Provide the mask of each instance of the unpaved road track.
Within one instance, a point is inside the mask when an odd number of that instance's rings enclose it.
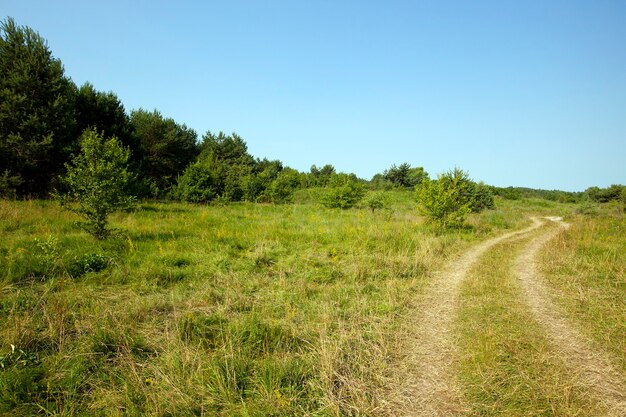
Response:
[[[626,416],[626,388],[621,376],[611,364],[610,359],[601,349],[593,347],[593,343],[581,335],[552,302],[549,295],[551,291],[543,282],[537,271],[537,266],[535,260],[537,254],[543,245],[558,234],[563,227],[567,229],[568,225],[557,218],[548,218],[559,224],[560,228],[547,232],[534,239],[522,252],[517,258],[515,266],[515,273],[522,286],[529,306],[538,323],[544,328],[552,346],[575,377],[576,381],[587,389],[590,393],[601,405],[608,416],[622,417]]]
[[[423,315],[416,320],[413,332],[415,340],[405,359],[405,365],[413,370],[409,378],[402,382],[399,392],[390,395],[389,402],[382,408],[385,414],[399,416],[447,416],[457,414],[463,411],[459,391],[454,376],[449,373],[453,359],[454,345],[452,339],[452,325],[457,304],[459,288],[469,270],[482,254],[495,245],[511,238],[529,233],[542,225],[541,221],[533,218],[533,225],[522,230],[512,232],[490,239],[475,246],[459,258],[453,261],[448,268],[435,276],[431,287],[420,304]]]
[[[452,365],[455,355],[453,323],[457,309],[460,285],[475,262],[487,251],[494,246],[505,241],[524,237],[542,226],[546,221],[533,218],[533,226],[490,239],[473,247],[459,258],[450,263],[449,267],[434,277],[433,282],[420,303],[421,316],[417,317],[412,326],[413,340],[404,359],[402,374],[403,378],[382,402],[381,414],[393,416],[442,416],[461,415],[467,412],[461,400],[461,391],[452,372]],[[538,323],[544,327],[548,336],[552,340],[555,350],[576,374],[579,383],[594,392],[597,400],[602,404],[607,416],[626,416],[626,405],[624,384],[603,353],[599,353],[587,345],[583,338],[574,330],[546,297],[549,293],[538,277],[534,260],[542,246],[559,232],[561,228],[551,228],[536,237],[518,256],[515,265],[515,272],[524,290],[529,305]],[[562,228],[567,226],[558,217],[547,217],[549,221],[557,222]]]

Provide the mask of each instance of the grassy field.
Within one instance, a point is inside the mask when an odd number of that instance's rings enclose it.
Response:
[[[0,412],[9,415],[173,415],[264,416],[273,415],[377,415],[379,390],[387,383],[402,335],[398,330],[414,308],[414,300],[445,261],[480,240],[528,224],[530,213],[570,214],[575,207],[538,200],[498,201],[499,209],[473,216],[466,229],[441,233],[425,224],[417,215],[411,193],[391,193],[391,209],[372,213],[367,209],[331,210],[310,202],[307,195],[298,196],[296,205],[233,204],[224,206],[142,203],[132,212],[117,214],[111,221],[122,231],[112,239],[99,243],[74,226],[75,217],[47,201],[0,202]],[[624,256],[615,251],[624,246],[624,221],[605,214],[594,217],[576,216],[567,240],[554,242],[564,254],[546,259],[545,267],[555,285],[570,272],[573,258],[582,250],[591,257],[579,267],[589,267],[589,280],[575,284],[606,295],[597,307],[585,309],[584,318],[592,334],[618,354],[623,347]],[[583,237],[587,229],[597,227],[608,230],[601,241]],[[601,285],[592,278],[608,271],[613,275]],[[581,314],[575,301],[565,306],[575,315]],[[466,291],[492,292],[487,282],[483,288]],[[492,312],[480,312],[499,318],[497,306]],[[596,323],[597,316],[606,317],[606,324]],[[589,249],[595,243],[605,249]]]

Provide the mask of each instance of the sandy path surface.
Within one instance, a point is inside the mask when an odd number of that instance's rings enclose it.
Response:
[[[401,416],[447,416],[463,413],[465,410],[460,400],[461,396],[454,377],[450,372],[454,349],[452,334],[452,326],[457,304],[459,288],[473,264],[491,247],[508,239],[528,233],[540,227],[544,222],[533,218],[533,225],[527,228],[502,235],[483,242],[473,247],[459,258],[452,261],[446,269],[435,276],[433,282],[420,304],[421,317],[416,318],[413,331],[414,341],[404,361],[404,366],[408,368],[406,372],[402,372],[406,379],[398,382],[398,387],[385,401],[381,411],[386,415]]]
[[[569,227],[559,217],[547,218],[557,223],[560,227],[541,235],[533,240],[519,255],[515,264],[515,272],[523,288],[527,302],[538,323],[545,329],[553,348],[560,356],[566,365],[574,375],[574,379],[588,390],[591,395],[604,407],[607,416],[626,416],[626,382],[621,374],[615,370],[605,352],[593,347],[593,343],[586,338],[571,325],[559,309],[550,300],[551,291],[543,282],[537,271],[536,256],[543,245],[549,240],[553,238],[563,229]]]

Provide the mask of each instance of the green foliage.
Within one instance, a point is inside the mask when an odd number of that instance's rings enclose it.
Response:
[[[175,196],[182,201],[201,203],[208,203],[220,195],[223,189],[222,166],[212,159],[206,158],[195,162],[189,165],[182,175],[178,179],[178,183],[175,192]]]
[[[110,258],[102,253],[94,252],[88,252],[79,257],[75,257],[73,262],[68,266],[68,273],[75,278],[79,277],[89,272],[98,272],[104,270],[112,262]]]
[[[389,207],[389,203],[386,192],[378,192],[372,192],[366,197],[364,201],[364,205],[369,208],[373,213],[376,210],[381,210]]]
[[[104,137],[116,137],[122,145],[128,148],[131,152],[131,158],[136,164],[140,160],[141,154],[141,145],[132,125],[130,119],[117,95],[112,92],[106,92],[97,91],[92,84],[86,83],[77,90],[75,102],[76,122],[76,129],[79,134],[88,128],[93,128],[102,133]]]
[[[626,186],[614,184],[609,187],[605,188],[593,187],[588,188],[585,192],[586,196],[593,201],[600,203],[606,203],[612,201],[620,201],[626,190]]]
[[[63,264],[60,253],[59,239],[51,235],[49,235],[45,240],[35,239],[36,246],[35,259],[36,261],[34,265],[37,271],[36,275],[42,278],[52,277],[53,276],[63,269]]]
[[[35,195],[44,196],[47,192],[52,178],[61,171],[71,151],[74,138],[73,86],[70,80],[66,77],[60,60],[54,58],[45,40],[36,32],[26,26],[18,26],[13,19],[8,18],[0,24],[0,172],[3,176],[3,194],[15,192],[19,195]]]
[[[494,209],[495,207],[494,197],[492,192],[491,187],[481,182],[477,183],[471,182],[468,188],[470,195],[468,196],[470,203],[470,208],[473,213],[478,213],[486,209]]]
[[[518,200],[522,198],[522,193],[520,189],[513,187],[508,187],[504,188],[500,187],[494,187],[494,194],[508,200]]]
[[[472,211],[470,198],[471,192],[471,183],[467,173],[457,168],[453,170],[446,172],[438,176],[437,180],[424,181],[417,189],[417,194],[421,212],[431,221],[440,226],[445,228],[458,227],[462,226],[467,215]]]
[[[243,199],[247,201],[267,201],[271,199],[266,192],[284,169],[282,163],[277,160],[272,161],[265,159],[261,160],[257,160],[254,165],[253,172],[244,177],[242,181],[244,192]]]
[[[412,168],[409,163],[404,163],[398,166],[394,165],[383,173],[383,178],[394,186],[406,188],[412,188],[419,185],[423,182],[429,179],[428,173],[421,167],[416,167]]]
[[[329,208],[333,208],[346,209],[351,208],[358,204],[365,194],[365,190],[362,184],[352,180],[347,180],[341,185],[336,185],[328,189],[323,197],[322,204]]]
[[[291,202],[294,191],[300,187],[300,174],[295,170],[287,168],[283,170],[270,185],[265,193],[271,202],[281,204]]]
[[[509,200],[532,199],[541,199],[563,203],[575,203],[580,201],[581,193],[568,192],[557,190],[544,190],[521,187],[508,187],[504,188],[500,187],[491,187],[492,193],[505,199]]]
[[[22,183],[21,176],[17,175],[12,175],[8,168],[0,177],[0,198],[16,198],[18,189]]]
[[[599,212],[599,209],[598,204],[590,200],[586,200],[582,202],[581,202],[575,210],[576,213],[578,214],[590,216],[597,216]]]
[[[322,168],[318,168],[316,165],[312,165],[310,169],[309,178],[309,187],[324,187],[328,185],[330,181],[332,176],[336,174],[336,171],[334,166],[330,164],[325,164]]]
[[[163,196],[174,186],[178,176],[198,156],[197,136],[196,132],[185,125],[176,123],[172,118],[165,118],[157,111],[149,112],[142,109],[131,112],[131,121],[135,129],[135,133],[139,139],[141,147],[142,157],[140,165],[140,174],[144,181],[148,183],[151,193],[155,196]]]
[[[466,172],[458,168],[439,175],[438,180],[424,181],[416,190],[421,212],[433,222],[442,227],[459,227],[463,225],[466,217],[469,213],[478,213],[486,209],[494,209],[495,205],[492,188],[482,183],[477,183],[471,180]]]
[[[254,159],[247,153],[247,146],[241,137],[234,134],[227,136],[220,132],[217,136],[208,131],[203,137],[200,155],[196,162],[188,167],[179,179],[176,194],[182,201],[208,202],[216,198],[222,201],[240,201],[244,199],[254,199],[267,188],[269,181],[257,180],[255,173],[256,164]]]
[[[80,154],[73,159],[72,164],[67,164],[67,173],[62,179],[63,184],[67,187],[68,192],[59,196],[60,203],[86,220],[80,223],[81,227],[98,239],[105,239],[111,232],[107,227],[107,219],[110,213],[116,210],[129,208],[134,204],[134,197],[127,194],[127,187],[132,179],[132,175],[127,168],[130,152],[121,146],[116,138],[106,139],[93,129],[87,129],[80,138]]]
[[[203,137],[202,150],[198,161],[188,167],[178,181],[178,185],[175,196],[183,201],[202,202],[208,202],[217,199],[221,201],[256,201],[280,203],[291,202],[291,197],[294,191],[300,187],[302,182],[301,174],[297,171],[292,169],[284,169],[280,161],[260,160],[254,160],[247,150],[247,146],[241,137],[234,133],[228,136],[221,132],[217,135],[207,132]]]
[[[33,352],[11,345],[11,351],[5,355],[0,356],[0,413],[8,415],[12,410],[14,415],[25,413],[23,415],[32,414],[36,411],[32,403],[42,401],[46,395],[44,384],[41,382],[44,378],[45,374],[38,355]]]
[[[226,135],[221,131],[217,135],[208,131],[203,135],[202,142],[200,146],[201,153],[201,157],[210,157],[223,162],[227,162],[232,165],[254,166],[254,159],[248,152],[246,142],[234,132],[230,135]]]

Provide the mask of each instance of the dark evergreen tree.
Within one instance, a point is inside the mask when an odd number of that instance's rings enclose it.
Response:
[[[131,122],[135,129],[135,133],[140,141],[142,157],[139,171],[140,175],[149,186],[153,196],[162,196],[175,185],[178,175],[182,173],[188,165],[196,159],[198,154],[197,136],[196,132],[185,125],[176,123],[172,118],[165,118],[156,110],[149,112],[142,109],[131,112]]]
[[[249,167],[253,167],[255,163],[254,159],[248,152],[247,145],[243,139],[235,133],[227,135],[220,131],[217,135],[208,131],[204,136],[200,146],[201,150],[201,157],[211,157],[217,160],[225,162],[231,165],[244,165]]]
[[[137,162],[141,159],[140,145],[139,138],[135,135],[133,126],[130,121],[130,117],[126,112],[123,105],[117,96],[112,92],[106,92],[97,91],[91,83],[86,83],[77,91],[75,104],[77,132],[79,136],[86,128],[94,128],[105,137],[116,137],[121,143],[125,147],[131,151],[131,160]]]
[[[312,165],[310,169],[310,173],[308,175],[309,180],[307,185],[312,186],[323,187],[327,186],[332,176],[336,174],[336,171],[334,166],[330,164],[325,164],[322,168],[318,168],[316,165]]]
[[[429,179],[428,173],[421,167],[411,167],[409,163],[404,163],[398,166],[393,165],[383,173],[382,178],[395,187],[412,188],[419,185],[424,181]],[[382,186],[380,183],[377,185]],[[377,179],[380,181],[380,178]]]
[[[65,75],[61,61],[53,57],[46,41],[37,32],[25,26],[20,26],[11,18],[7,18],[0,26],[0,174],[5,179],[4,183],[14,185],[17,195],[46,195],[49,190],[51,179],[64,170],[64,164],[77,144],[75,135],[73,98],[74,86]]]

